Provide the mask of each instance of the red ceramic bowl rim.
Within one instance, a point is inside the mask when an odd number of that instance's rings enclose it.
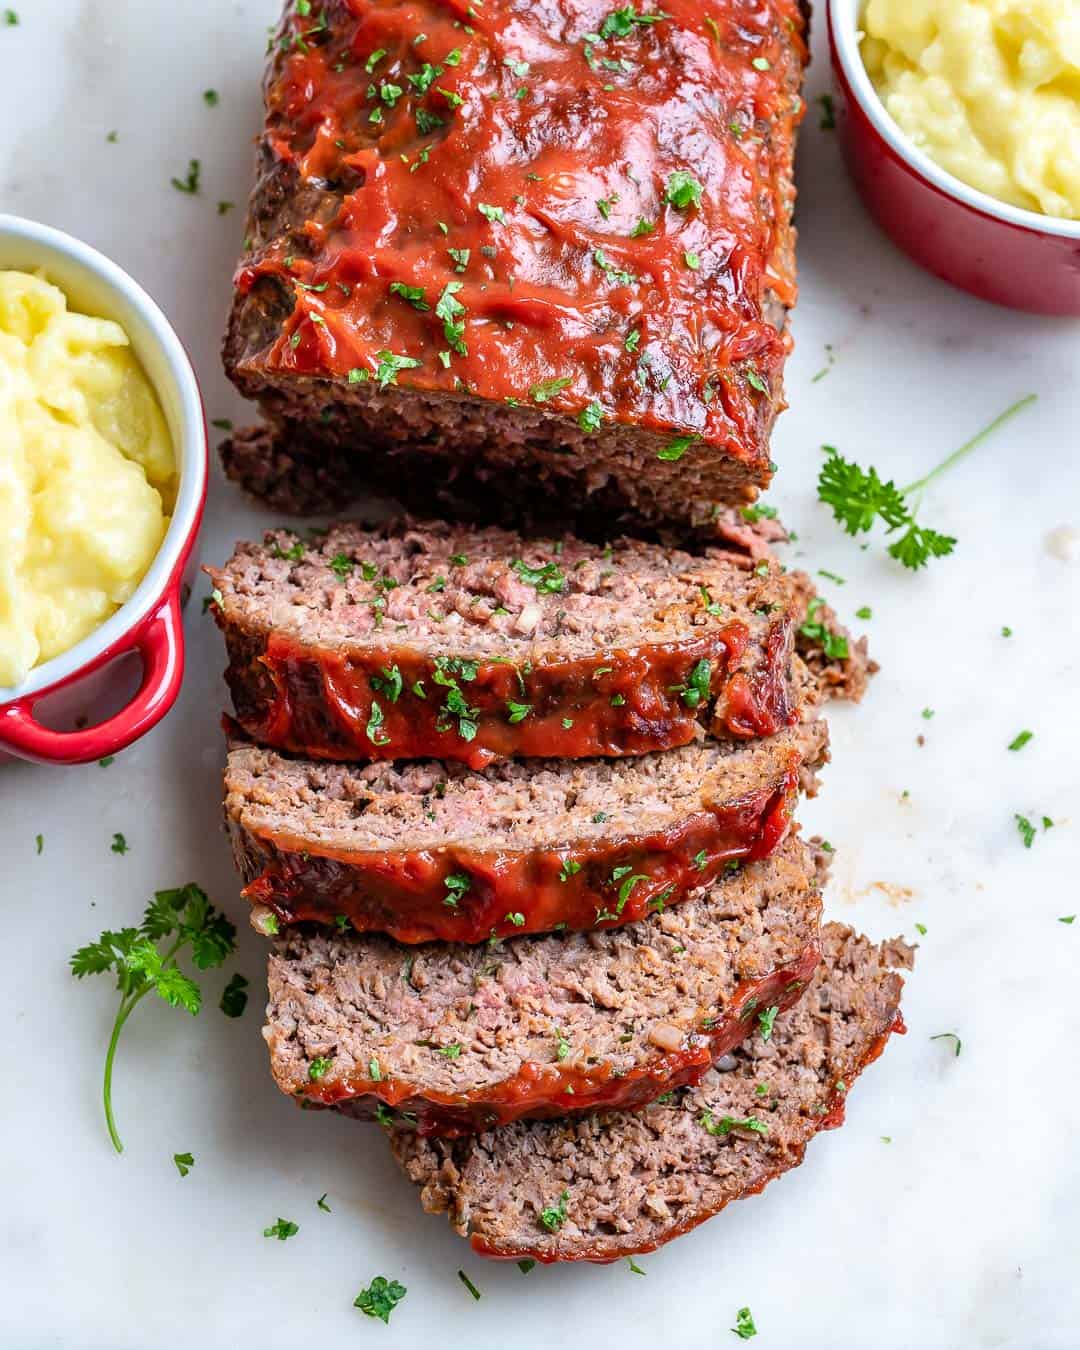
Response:
[[[74,307],[79,307],[80,285],[95,298],[94,311],[121,321],[157,393],[170,428],[180,470],[178,493],[169,529],[148,571],[130,599],[105,622],[73,647],[34,668],[19,686],[0,687],[0,710],[17,703],[29,702],[101,665],[105,657],[138,644],[126,640],[156,614],[164,601],[177,602],[182,573],[199,528],[207,490],[208,454],[204,412],[196,378],[184,347],[157,304],[126,272],[94,248],[59,230],[19,217],[0,213],[0,270],[40,268],[67,293],[74,290]]]
[[[1000,201],[957,179],[914,145],[904,134],[883,105],[864,65],[860,48],[858,19],[866,0],[828,0],[828,23],[832,49],[849,89],[879,135],[911,171],[945,195],[984,215],[1010,225],[1040,234],[1080,240],[1080,222],[1040,214]]]

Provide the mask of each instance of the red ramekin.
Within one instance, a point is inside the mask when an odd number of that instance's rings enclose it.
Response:
[[[86,763],[118,752],[150,730],[173,707],[185,669],[180,605],[205,502],[208,464],[207,432],[198,384],[184,348],[155,302],[123,270],[89,246],[57,230],[13,216],[0,214],[0,270],[43,271],[46,278],[64,291],[74,309],[110,318],[122,324],[157,394],[172,437],[179,468],[179,488],[170,526],[153,563],[132,597],[102,625],[74,647],[33,669],[21,685],[0,689],[0,755],[56,764]],[[118,663],[115,672],[105,669],[131,651],[142,659],[142,676],[137,692],[116,715],[92,727],[67,731],[51,730],[35,718],[35,704],[62,691],[67,705],[76,690],[99,698],[104,684],[123,678],[123,663]]]
[[[837,94],[837,129],[848,166],[861,197],[876,221],[899,247],[929,272],[983,299],[1015,309],[1044,314],[1080,317],[1080,222],[1045,216],[998,201],[958,180],[913,145],[887,113],[864,66],[859,44],[859,22],[864,0],[828,0],[828,30]]]

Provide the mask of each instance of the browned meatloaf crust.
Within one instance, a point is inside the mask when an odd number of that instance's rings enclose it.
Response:
[[[400,1122],[426,1133],[463,1134],[520,1119],[570,1115],[606,1106],[637,1107],[702,1076],[713,1061],[797,1000],[818,965],[820,907],[812,849],[792,839],[777,856],[740,870],[676,908],[611,932],[513,939],[487,948],[438,943],[407,950],[387,939],[295,929],[276,941],[270,959],[266,1036],[277,1086],[305,1102],[341,1106],[364,1119],[394,1109]]]
[[[596,0],[513,0],[483,7],[423,0],[407,7],[361,0],[324,0],[315,8],[287,3],[265,85],[266,120],[224,354],[228,374],[287,437],[299,430],[316,478],[340,494],[358,480],[415,503],[497,502],[505,520],[546,500],[611,526],[707,525],[716,503],[748,499],[772,477],[768,435],[783,398],[787,310],[795,300],[792,160],[806,50],[804,10],[797,0],[675,0],[636,18]]]
[[[361,766],[292,759],[265,749],[237,743],[230,752],[225,775],[225,821],[258,928],[305,920],[388,934],[408,944],[438,939],[477,943],[496,936],[621,925],[678,902],[738,861],[766,857],[787,835],[800,783],[814,791],[814,772],[827,758],[827,725],[818,718],[766,740],[736,747],[708,741],[659,754],[614,760],[502,762],[479,772],[435,761]]]
[[[424,1208],[445,1215],[479,1253],[499,1258],[532,1258],[544,1262],[583,1260],[603,1262],[656,1249],[801,1162],[808,1141],[820,1130],[842,1123],[845,1099],[859,1073],[880,1054],[891,1032],[903,1029],[898,1006],[903,981],[888,966],[910,963],[910,951],[898,942],[878,946],[835,923],[823,929],[823,960],[806,994],[793,1010],[778,1018],[769,1040],[755,1034],[699,1083],[634,1113],[607,1112],[564,1121],[522,1122],[464,1139],[423,1139],[414,1132],[394,1131],[391,1145],[407,1176],[421,1188]]]
[[[624,539],[604,548],[572,538],[531,540],[498,528],[472,529],[404,519],[370,529],[341,524],[311,541],[277,530],[260,546],[243,542],[223,569],[212,571],[214,612],[229,649],[228,679],[239,724],[258,742],[317,757],[391,759],[431,756],[482,766],[500,755],[575,757],[636,754],[687,744],[705,728],[720,737],[766,736],[797,722],[802,691],[792,656],[793,635],[805,604],[775,562],[711,550],[699,556]]]

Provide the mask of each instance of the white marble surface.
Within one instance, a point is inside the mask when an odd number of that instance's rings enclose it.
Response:
[[[258,1027],[263,946],[243,927],[239,965],[256,987],[245,1018],[228,1022],[216,1009],[222,976],[207,978],[208,1007],[199,1018],[145,1005],[127,1027],[117,1069],[116,1104],[128,1152],[112,1154],[99,1113],[99,1075],[115,997],[104,978],[77,985],[66,970],[69,952],[103,928],[133,921],[153,889],[197,878],[240,923],[244,915],[218,822],[222,650],[197,602],[186,615],[191,665],[179,707],[155,733],[107,769],[0,768],[5,1056],[0,1138],[0,1347],[132,1350],[163,1344],[217,1348],[438,1342],[485,1348],[619,1342],[630,1350],[677,1342],[689,1350],[731,1344],[735,1310],[750,1304],[765,1348],[843,1350],[969,1347],[1070,1350],[1080,1344],[1076,970],[1080,957],[1077,883],[1080,563],[1052,557],[1046,538],[1059,525],[1080,525],[1080,326],[995,311],[920,274],[875,233],[852,196],[833,141],[812,114],[803,140],[800,207],[802,292],[786,414],[776,435],[780,504],[805,558],[848,579],[826,587],[845,615],[872,604],[871,638],[884,668],[863,708],[834,717],[835,758],[822,796],[804,815],[840,847],[828,909],[879,936],[928,927],[904,1006],[910,1029],[853,1091],[846,1128],[815,1141],[803,1169],[642,1263],[644,1280],[625,1266],[520,1272],[483,1263],[438,1220],[424,1217],[374,1129],[298,1111],[271,1086]],[[119,260],[162,302],[196,359],[211,416],[244,416],[216,357],[241,215],[216,215],[218,198],[243,199],[248,191],[264,36],[277,0],[20,0],[21,27],[0,27],[0,206],[76,232]],[[914,577],[842,535],[813,494],[822,441],[907,482],[1029,390],[1039,403],[927,496],[926,520],[959,536],[957,555]],[[215,477],[201,555],[215,561],[265,520]],[[354,1294],[380,1272],[409,1287],[388,1329],[352,1309]],[[194,156],[203,160],[203,196],[188,199],[168,186]],[[1013,813],[1053,816],[1056,827],[1023,849]],[[288,1243],[265,1241],[261,1230],[280,1214],[301,1224]],[[964,1038],[959,1059],[931,1035],[947,1030]],[[189,1149],[197,1166],[181,1181],[171,1156]],[[475,1304],[456,1277],[461,1266],[484,1293]],[[1036,736],[1020,754],[1005,748],[1022,727]],[[127,835],[129,855],[110,853],[112,832]],[[820,47],[810,93],[827,78]],[[815,384],[829,342],[836,366]],[[220,107],[204,106],[204,88],[220,90]]]

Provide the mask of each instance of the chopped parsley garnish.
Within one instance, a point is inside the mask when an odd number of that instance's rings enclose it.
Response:
[[[430,305],[426,302],[424,287],[411,286],[401,282],[392,282],[389,288],[391,293],[399,295],[419,311],[430,311]]]
[[[365,729],[368,740],[375,746],[384,746],[390,743],[390,736],[382,729],[384,721],[384,713],[377,701],[373,700],[370,707],[369,718]]]
[[[547,1207],[541,1211],[540,1218],[541,1223],[548,1231],[556,1232],[563,1226],[567,1218],[567,1204],[569,1197],[569,1190],[563,1190],[556,1205]]]
[[[730,1330],[741,1339],[746,1340],[751,1338],[757,1334],[757,1329],[749,1307],[743,1307],[738,1310],[736,1316],[736,1326]]]
[[[680,170],[670,174],[666,187],[664,201],[678,209],[682,210],[692,207],[700,207],[704,188],[688,171]]]
[[[538,568],[530,567],[524,560],[518,559],[512,565],[512,569],[523,582],[534,587],[539,594],[560,594],[566,589],[567,579],[555,562],[549,562]]]
[[[14,9],[8,8],[4,12],[4,21],[7,26],[18,26],[20,22],[18,13]]]
[[[689,447],[701,438],[696,434],[687,434],[676,437],[665,447],[657,452],[657,458],[662,461],[669,462],[679,462]]]
[[[234,1019],[239,1018],[245,1011],[248,1000],[247,989],[249,982],[242,974],[234,973],[223,990],[219,1004],[220,1009],[224,1015]]]
[[[564,883],[568,881],[582,870],[582,864],[572,859],[563,859],[559,875],[559,880]]]
[[[279,1217],[274,1224],[263,1230],[263,1236],[267,1238],[275,1238],[280,1241],[284,1241],[298,1233],[299,1225],[294,1222]]]
[[[711,662],[704,658],[697,662],[690,672],[685,684],[673,687],[672,692],[678,692],[686,708],[695,709],[709,696],[711,679]]]
[[[687,250],[684,254],[684,263],[688,269],[695,271],[700,268],[700,256],[695,252]]]
[[[371,687],[386,696],[392,704],[397,702],[403,689],[403,678],[399,668],[396,664],[388,668],[383,667],[381,675],[371,675],[370,680]]]
[[[716,1121],[709,1110],[704,1110],[699,1121],[709,1134],[715,1136],[725,1136],[734,1130],[741,1129],[760,1134],[767,1133],[768,1128],[766,1123],[753,1117],[747,1117],[743,1119],[737,1119],[727,1115]]]
[[[194,1155],[190,1152],[184,1153],[175,1153],[172,1157],[181,1178],[186,1177],[194,1165]]]
[[[824,605],[824,599],[815,596],[808,604],[806,618],[798,631],[801,635],[820,645],[827,659],[831,661],[843,661],[849,658],[849,643],[844,635],[831,632],[823,622],[814,617]]]
[[[702,849],[695,855],[692,860],[697,870],[704,870],[707,863],[708,857],[706,850]]]
[[[328,1193],[324,1193],[317,1199],[317,1207],[324,1212],[331,1213],[332,1211],[331,1207],[328,1205],[327,1200]]]
[[[272,551],[272,556],[278,559],[296,562],[302,560],[305,552],[303,543],[297,540],[290,548],[286,550],[281,547],[280,543],[275,542]]]
[[[342,553],[338,553],[331,560],[329,566],[339,579],[343,581],[355,569],[355,561]]]
[[[451,280],[446,285],[436,305],[435,314],[443,320],[445,339],[452,349],[461,355],[467,354],[467,348],[463,340],[464,326],[459,317],[465,313],[465,307],[456,298],[456,293],[462,289],[463,283]]]
[[[390,1315],[407,1293],[406,1287],[396,1281],[388,1281],[383,1275],[374,1278],[369,1286],[361,1291],[354,1301],[354,1306],[370,1317],[377,1318],[388,1324]]]
[[[524,915],[519,912],[512,912],[505,915],[505,921],[516,927],[520,927],[524,926],[526,921]]]
[[[332,1066],[332,1060],[327,1057],[319,1056],[310,1062],[308,1072],[309,1081],[314,1082],[320,1081],[326,1074]]]
[[[930,1037],[931,1041],[942,1040],[950,1040],[955,1043],[954,1050],[954,1056],[957,1057],[961,1054],[962,1042],[956,1033],[950,1032],[948,1033],[941,1033]]]
[[[456,264],[455,271],[459,273],[465,272],[470,258],[470,249],[464,249],[448,248],[449,255]]]
[[[1030,849],[1037,833],[1037,828],[1029,819],[1019,814],[1015,814],[1015,820],[1025,848]],[[1041,819],[1042,829],[1046,831],[1053,828],[1054,822],[1048,817],[1044,815]]]
[[[557,377],[539,383],[532,386],[528,392],[535,403],[543,404],[572,383],[571,377]]]
[[[455,1060],[460,1057],[462,1050],[460,1043],[454,1042],[438,1048],[438,1053],[449,1060]]]
[[[187,176],[183,179],[172,177],[170,181],[175,189],[186,194],[193,195],[198,194],[200,186],[201,164],[198,159],[190,159]]]
[[[654,232],[656,228],[656,224],[639,217],[637,221],[630,232],[630,238],[636,238],[646,236]]]
[[[447,893],[443,902],[447,907],[456,909],[460,900],[469,890],[471,886],[471,878],[465,874],[450,874],[445,879],[444,883]]]
[[[767,58],[761,57],[755,57],[752,62],[753,67],[758,70],[763,72],[769,70],[771,67],[770,63]]]
[[[375,377],[381,389],[396,384],[398,372],[405,369],[418,368],[421,364],[420,360],[384,350],[377,353],[378,365],[375,373]]]
[[[456,676],[469,683],[476,678],[477,670],[475,663],[455,658],[437,658],[433,678],[434,683],[448,691],[436,725],[438,731],[447,731],[456,720],[458,734],[463,739],[470,742],[475,738],[478,728],[478,710],[469,706],[458,683]]]
[[[631,273],[619,268],[607,258],[602,249],[598,248],[592,252],[593,260],[602,271],[620,285],[631,285],[637,278]]]
[[[776,1017],[779,1011],[778,1006],[770,1006],[770,1007],[758,1013],[758,1020],[760,1028],[762,1040],[767,1041],[771,1038]]]
[[[505,212],[504,208],[484,203],[478,203],[478,210],[489,222],[496,223],[503,223],[505,220]]]
[[[520,1260],[516,1263],[522,1274],[529,1274],[536,1264],[535,1258],[525,1258]]]
[[[511,724],[517,724],[523,721],[529,714],[532,711],[533,705],[525,703],[521,703],[510,701],[507,704],[508,717]]]
[[[1071,925],[1075,922],[1076,914],[1065,916],[1058,917],[1058,922],[1067,925]]]
[[[469,1278],[463,1270],[459,1269],[457,1273],[459,1278],[469,1292],[472,1296],[474,1300],[479,1301],[481,1298],[481,1293],[475,1285]]]
[[[639,1266],[636,1263],[632,1257],[627,1258],[630,1271],[635,1274],[641,1276],[645,1276],[646,1272]]]
[[[44,841],[42,833],[38,833],[35,837],[35,843],[36,853],[39,857],[43,851]]]
[[[578,425],[583,432],[590,434],[599,430],[604,420],[604,413],[601,404],[593,399],[580,413],[578,419]]]
[[[98,940],[79,949],[71,958],[72,974],[79,979],[92,974],[115,973],[121,998],[107,1050],[104,1073],[103,1098],[108,1133],[117,1152],[124,1150],[115,1125],[112,1104],[112,1076],[119,1034],[136,1006],[151,990],[172,1007],[182,1007],[194,1016],[201,1009],[201,988],[177,966],[177,957],[184,948],[190,948],[191,961],[200,972],[220,966],[235,949],[236,929],[230,921],[212,907],[204,891],[192,882],[180,888],[156,892],[139,927],[103,931]],[[159,945],[166,939],[171,939],[163,952]]]
[[[1009,751],[1019,751],[1033,739],[1034,732],[1028,730],[1022,730],[1008,745]]]
[[[853,462],[843,459],[833,446],[824,446],[827,457],[819,475],[818,498],[832,509],[835,519],[853,536],[870,530],[879,517],[889,534],[904,531],[888,548],[889,554],[904,566],[916,570],[926,565],[930,558],[947,556],[953,552],[957,539],[919,525],[915,519],[922,491],[939,475],[952,467],[1016,414],[1036,400],[1032,394],[1019,400],[927,474],[905,488],[899,489],[892,480],[882,481],[874,467],[865,471]]]
[[[204,102],[210,107],[214,107],[218,105],[220,101],[220,97],[217,91],[213,89],[206,89],[203,94]]]
[[[864,621],[872,619],[872,609],[868,606],[863,606],[856,610],[856,617]]]
[[[127,853],[129,849],[125,836],[118,832],[113,834],[113,838],[110,847],[111,851],[117,854],[122,855]]]

